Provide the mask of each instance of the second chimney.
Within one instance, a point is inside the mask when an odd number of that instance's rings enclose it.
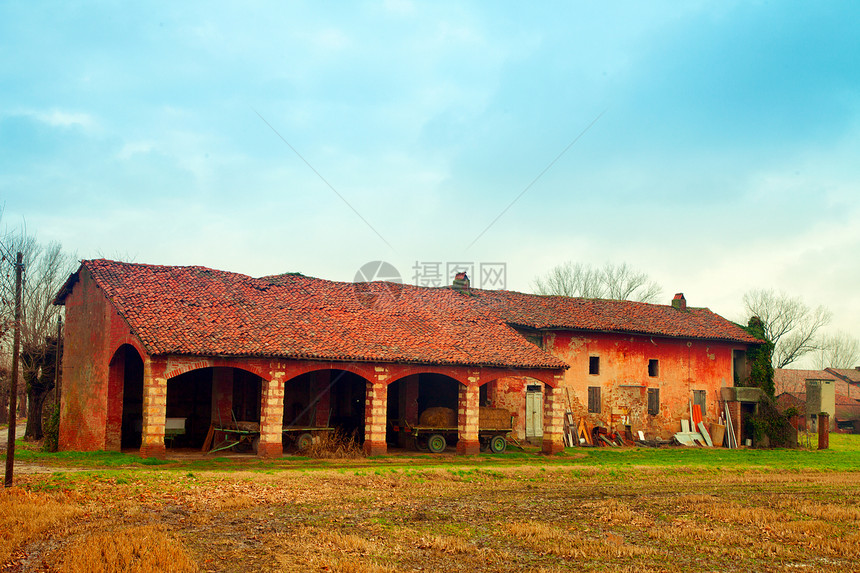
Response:
[[[452,285],[455,290],[462,291],[468,290],[470,286],[470,281],[465,271],[456,274]]]
[[[682,311],[686,311],[687,307],[686,300],[683,293],[676,293],[671,303],[672,307],[678,310]]]

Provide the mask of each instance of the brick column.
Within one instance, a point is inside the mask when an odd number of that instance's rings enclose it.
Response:
[[[735,438],[735,442],[738,446],[742,446],[743,444],[741,440],[742,433],[741,432],[742,428],[741,423],[741,403],[737,401],[727,402],[734,432]]]
[[[563,387],[553,388],[545,384],[544,387],[544,412],[542,446],[543,453],[548,454],[554,454],[563,451],[564,447],[563,438],[563,422],[564,408]]]
[[[269,458],[280,457],[283,453],[283,434],[282,434],[284,402],[284,381],[279,377],[272,380],[262,379],[261,389],[260,422],[260,440],[258,446],[258,456]]]
[[[479,427],[479,387],[460,384],[459,389],[458,412],[458,432],[457,453],[463,455],[480,454],[480,445],[478,433]]]
[[[167,381],[164,374],[164,364],[153,364],[152,359],[147,356],[144,361],[143,388],[143,398],[142,443],[140,451],[140,457],[149,457],[164,458],[166,453],[164,435],[166,415]]]
[[[369,455],[379,455],[387,453],[386,433],[387,401],[387,385],[381,381],[372,383],[367,381],[366,388],[365,411],[365,432],[364,451]]]

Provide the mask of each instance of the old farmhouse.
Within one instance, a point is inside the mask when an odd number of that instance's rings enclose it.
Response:
[[[164,456],[168,447],[201,447],[212,425],[234,420],[258,426],[258,456],[279,456],[284,452],[284,428],[334,426],[355,434],[367,452],[378,455],[399,442],[392,429],[398,423],[415,423],[423,410],[444,405],[457,411],[456,451],[463,454],[479,452],[479,406],[504,407],[513,414],[515,432],[522,438],[541,438],[544,453],[561,451],[564,410],[606,426],[628,425],[651,436],[669,437],[678,430],[691,402],[699,404],[707,421],[721,416],[720,390],[741,383],[746,375],[746,349],[760,342],[736,325],[705,308],[690,308],[680,293],[669,305],[574,298],[471,289],[461,281],[453,287],[431,288],[389,283],[342,283],[289,274],[257,278],[195,266],[181,267],[88,260],[69,279],[55,300],[66,307],[60,445],[65,450],[113,450],[139,448],[143,456]],[[183,420],[180,435],[171,435],[169,420]],[[740,416],[740,403],[733,404],[732,417]]]

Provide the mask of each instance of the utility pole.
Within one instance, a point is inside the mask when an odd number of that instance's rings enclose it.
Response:
[[[13,482],[14,450],[15,446],[17,407],[17,381],[18,377],[21,321],[22,309],[21,310],[23,259],[23,255],[21,251],[17,252],[16,269],[15,314],[13,345],[13,359],[10,386],[9,419],[4,487],[11,487]]]

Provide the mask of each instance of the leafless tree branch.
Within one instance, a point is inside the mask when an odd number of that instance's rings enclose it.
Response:
[[[820,331],[831,321],[832,313],[822,305],[812,309],[798,297],[792,297],[784,293],[768,289],[755,289],[744,294],[743,300],[746,311],[750,316],[758,316],[763,322],[766,337],[775,345],[772,360],[774,368],[782,368],[794,362],[803,356],[821,348]]]

